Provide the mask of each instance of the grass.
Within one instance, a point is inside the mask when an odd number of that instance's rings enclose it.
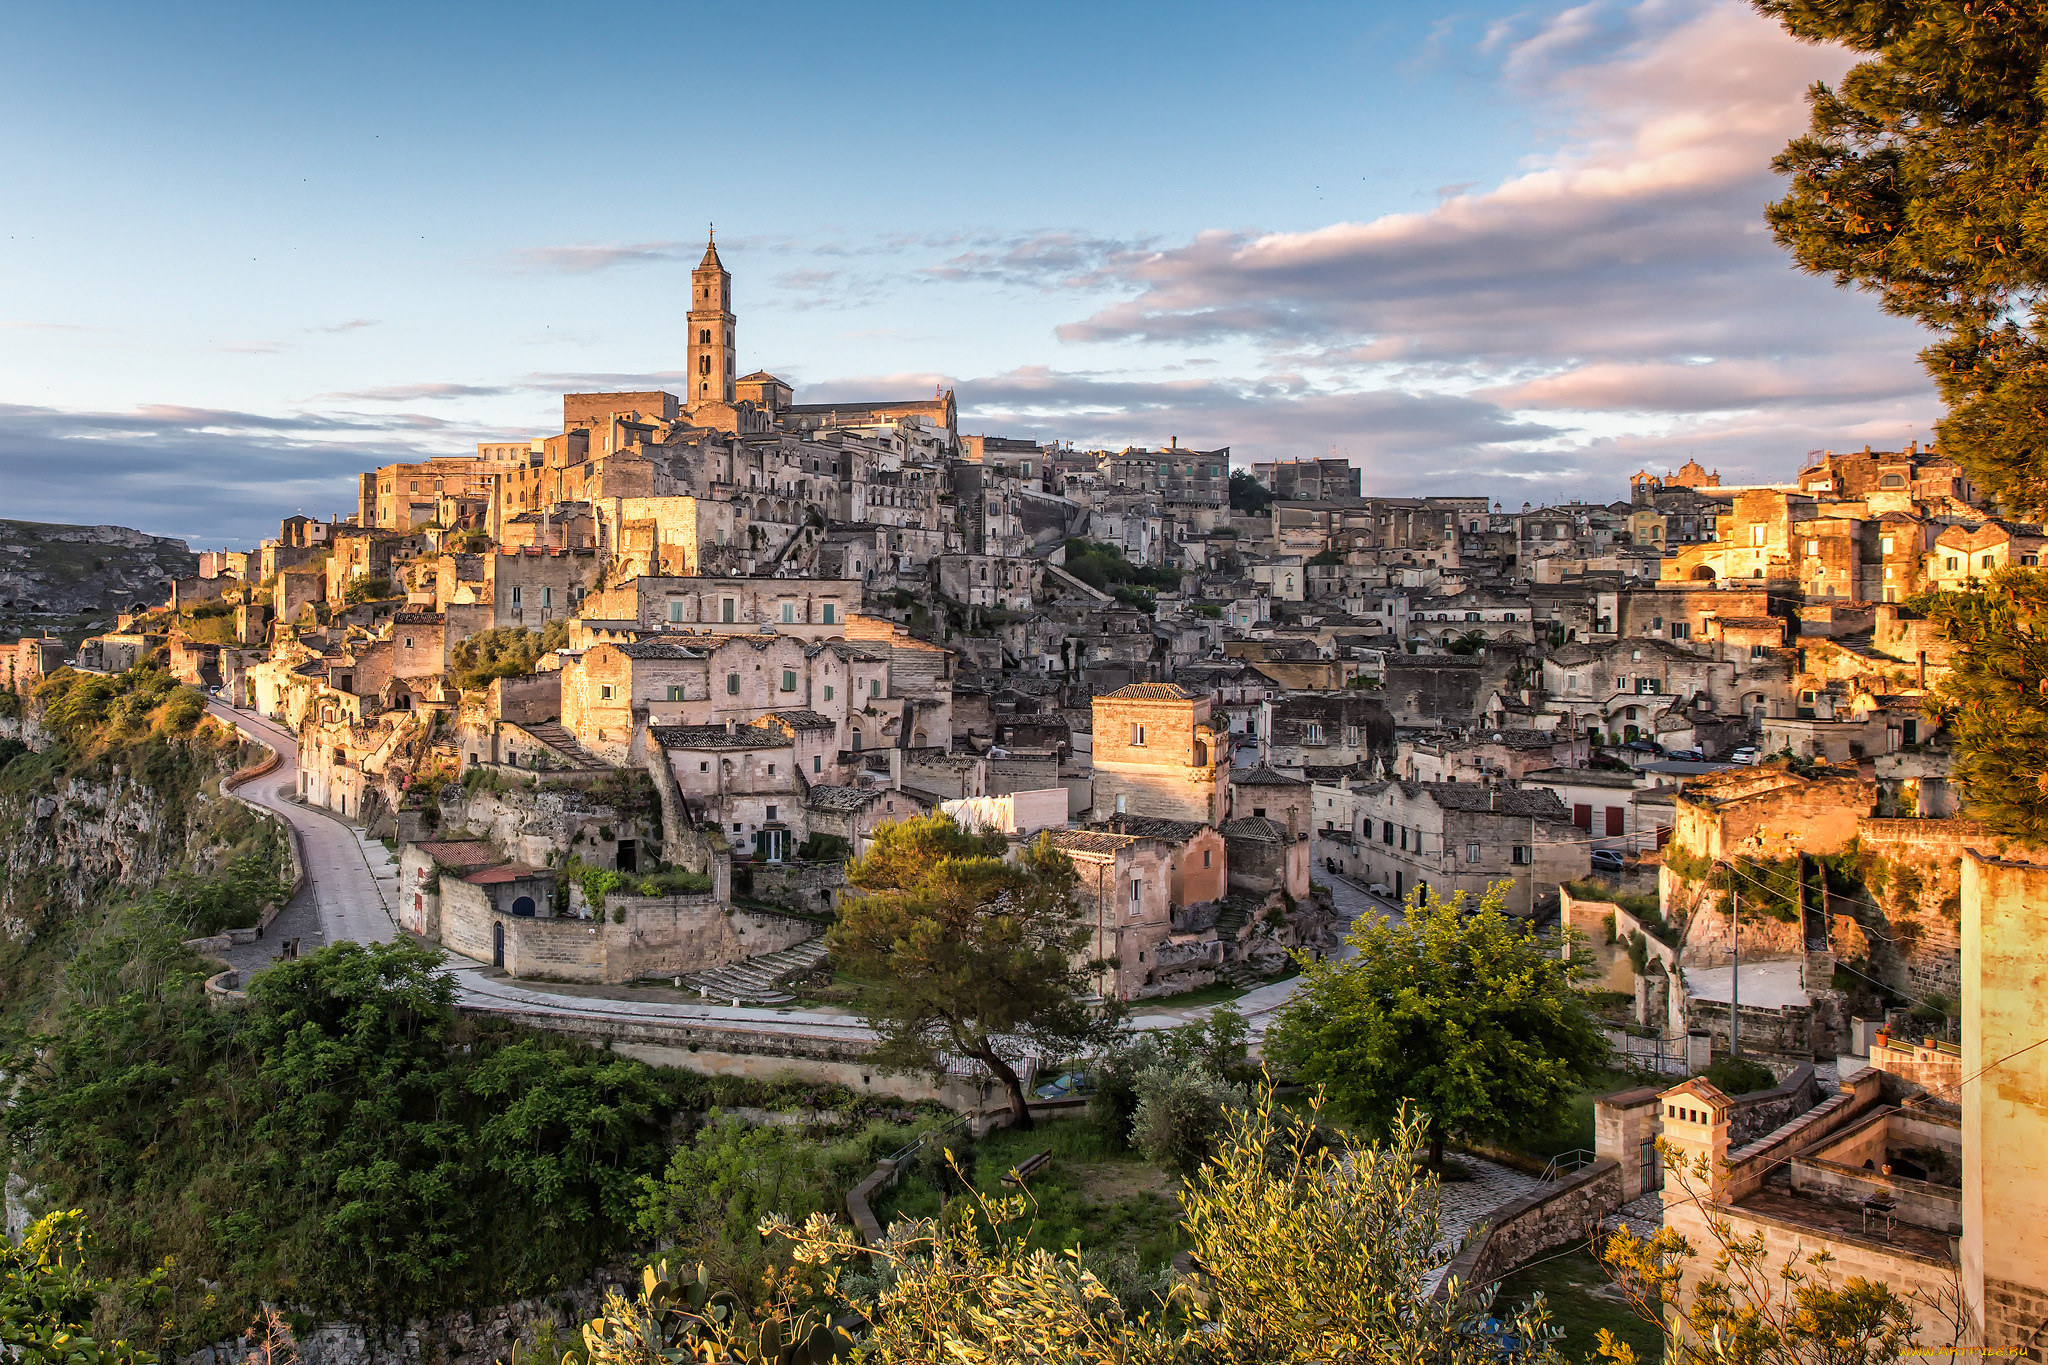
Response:
[[[1609,1289],[1610,1280],[1589,1249],[1581,1247],[1573,1252],[1535,1261],[1500,1281],[1497,1303],[1502,1308],[1509,1304],[1522,1302],[1541,1291],[1554,1322],[1566,1334],[1558,1344],[1561,1355],[1568,1360],[1589,1359],[1597,1345],[1598,1333],[1603,1327],[1633,1347],[1640,1361],[1661,1360],[1664,1346],[1657,1330],[1634,1313],[1624,1301]]]
[[[1028,1192],[1036,1208],[1029,1245],[1054,1250],[1078,1247],[1093,1251],[1135,1253],[1142,1266],[1162,1266],[1189,1243],[1177,1225],[1180,1214],[1175,1182],[1155,1164],[1110,1144],[1093,1124],[1079,1118],[1050,1121],[1027,1133],[1001,1128],[979,1142],[956,1149],[956,1161],[974,1189],[989,1198],[1015,1193],[1001,1184],[1003,1175],[1038,1152],[1051,1150],[1052,1161],[1031,1178]],[[937,1217],[949,1201],[963,1198],[953,1173],[943,1168],[943,1157],[921,1160],[918,1168],[876,1212],[883,1223],[902,1217]]]
[[[1231,1003],[1241,998],[1246,993],[1243,989],[1224,982],[1217,982],[1210,985],[1174,995],[1148,998],[1133,1003],[1134,1012],[1147,1012],[1164,1008],[1186,1008]]]
[[[1593,1150],[1595,1143],[1595,1102],[1599,1097],[1632,1087],[1638,1083],[1638,1077],[1629,1071],[1609,1069],[1596,1074],[1572,1099],[1569,1117],[1552,1132],[1528,1134],[1509,1144],[1514,1151],[1544,1162],[1575,1149]]]

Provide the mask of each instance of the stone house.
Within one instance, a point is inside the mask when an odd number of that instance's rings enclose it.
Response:
[[[1300,900],[1309,895],[1311,850],[1308,833],[1264,816],[1247,816],[1227,821],[1221,829],[1227,853],[1229,886],[1259,898],[1279,892]]]
[[[1095,826],[1105,832],[1157,839],[1171,848],[1169,868],[1169,900],[1175,908],[1220,900],[1228,891],[1228,870],[1225,840],[1215,827],[1195,822],[1142,816],[1128,816]]]
[[[850,635],[848,620],[861,610],[863,584],[857,579],[778,578],[733,576],[705,577],[643,575],[591,594],[580,613],[587,619],[617,629],[656,631],[676,628],[709,634],[763,629],[806,639],[820,639]]]
[[[1122,815],[1152,816],[1213,825],[1225,816],[1230,746],[1213,726],[1213,697],[1170,683],[1135,683],[1091,700],[1095,800],[1098,819]]]
[[[845,786],[825,784],[810,786],[804,804],[804,817],[810,834],[831,835],[846,841],[854,857],[865,853],[875,830],[883,825],[929,813],[927,805],[910,792],[878,786]]]
[[[1357,766],[1380,768],[1391,762],[1395,754],[1395,727],[1380,695],[1350,691],[1287,696],[1266,702],[1257,729],[1265,738],[1264,761],[1271,767],[1299,774],[1307,766]]]
[[[2048,538],[2039,526],[1990,519],[1977,526],[1951,525],[1941,529],[1924,555],[1922,580],[1928,588],[1938,590],[1964,590],[1987,579],[2003,567],[2038,567]]]
[[[1164,839],[1091,830],[1055,830],[1044,836],[1071,861],[1079,878],[1076,896],[1092,932],[1087,956],[1112,961],[1099,977],[1098,993],[1107,999],[1130,1000],[1192,987],[1182,981],[1188,964],[1220,965],[1220,948],[1202,944],[1194,954],[1170,944],[1174,934],[1170,895],[1172,848]]]
[[[1508,881],[1507,910],[1520,916],[1533,914],[1539,901],[1562,883],[1590,872],[1590,846],[1570,824],[1570,811],[1553,791],[1466,783],[1429,783],[1392,781],[1360,785],[1355,798],[1360,834],[1359,879],[1385,886],[1398,898],[1422,888],[1447,896],[1465,891],[1475,903],[1494,882]]]
[[[648,741],[658,747],[689,815],[699,824],[716,824],[734,850],[770,861],[786,860],[807,834],[803,809],[806,784],[799,772],[796,739],[790,730],[777,725],[741,725],[729,721],[721,726],[651,726]]]
[[[21,696],[28,696],[44,678],[66,665],[66,647],[60,639],[21,638],[18,642],[0,647],[0,669],[4,669],[4,681],[7,689]]]

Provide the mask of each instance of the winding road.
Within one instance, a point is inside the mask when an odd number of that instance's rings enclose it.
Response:
[[[231,951],[233,964],[251,972],[270,962],[280,938],[298,937],[302,952],[340,941],[385,942],[400,936],[391,908],[397,903],[397,868],[383,844],[331,812],[294,800],[298,785],[297,740],[289,729],[256,714],[212,701],[208,710],[218,719],[278,753],[280,766],[242,785],[237,794],[288,822],[298,832],[307,873],[305,887],[273,924],[266,941]],[[620,998],[617,988],[562,988],[512,980],[499,971],[450,954],[447,968],[463,1008],[474,1011],[579,1020],[596,1023],[676,1024],[862,1043],[875,1036],[854,1016],[846,1012],[721,1005],[649,990],[644,998]],[[1232,1004],[1247,1017],[1255,1041],[1298,986],[1295,979],[1256,988]],[[1154,1007],[1138,1002],[1132,1023],[1142,1029],[1172,1028],[1204,1017],[1216,1006]],[[1399,911],[1339,878],[1331,886],[1338,909],[1347,917]]]

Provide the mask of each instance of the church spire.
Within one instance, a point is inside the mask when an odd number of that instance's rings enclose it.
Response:
[[[731,308],[731,279],[716,251],[715,228],[708,234],[706,252],[699,266],[692,273],[692,305],[688,314],[689,337],[688,390],[686,408],[709,402],[734,402],[736,369],[735,320]]]
[[[722,263],[718,255],[715,243],[715,224],[708,231],[707,248],[698,268],[700,270],[708,268],[723,270]]]

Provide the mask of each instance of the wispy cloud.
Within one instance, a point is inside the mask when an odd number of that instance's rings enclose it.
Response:
[[[526,272],[558,274],[586,274],[621,266],[698,259],[703,251],[703,244],[677,241],[654,241],[625,244],[592,243],[524,248],[511,253],[510,259],[515,268]]]
[[[304,330],[310,333],[327,334],[339,334],[380,325],[381,320],[358,318],[334,324],[308,326]]]
[[[337,391],[319,395],[324,399],[353,402],[407,402],[502,396],[521,391],[528,385],[482,385],[441,382],[425,382],[392,385],[355,390]]]

